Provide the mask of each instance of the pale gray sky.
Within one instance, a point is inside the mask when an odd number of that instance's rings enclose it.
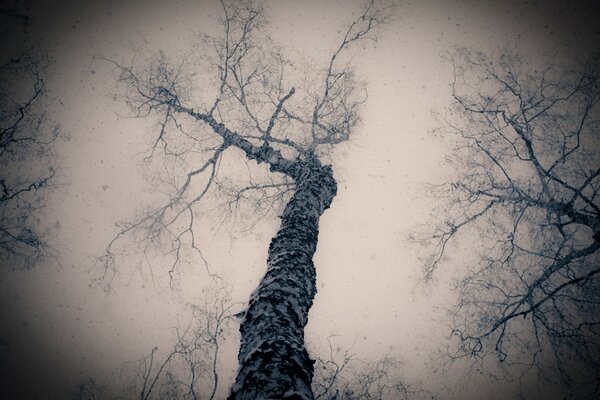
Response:
[[[351,142],[341,145],[334,154],[334,169],[340,189],[331,209],[322,216],[318,251],[315,257],[319,289],[306,332],[311,348],[322,350],[326,336],[336,332],[342,345],[360,339],[355,348],[362,358],[396,355],[404,362],[407,381],[420,382],[442,399],[479,398],[484,391],[503,399],[515,388],[505,381],[482,378],[463,388],[459,369],[442,375],[437,351],[447,343],[448,328],[443,319],[452,296],[446,283],[455,272],[451,263],[440,274],[439,285],[427,290],[416,288],[420,271],[419,249],[406,241],[406,235],[428,220],[433,201],[424,197],[423,183],[443,180],[444,145],[428,134],[436,124],[430,112],[450,104],[451,67],[439,55],[455,46],[474,46],[489,52],[500,46],[511,46],[535,59],[541,53],[559,53],[565,46],[582,51],[599,39],[598,15],[591,2],[557,5],[546,2],[452,1],[399,2],[394,21],[384,28],[377,43],[356,53],[358,70],[368,82],[369,97],[361,128]],[[134,265],[120,265],[121,272],[110,295],[91,285],[93,261],[116,232],[115,221],[126,221],[161,197],[144,178],[143,150],[155,121],[125,119],[116,114],[126,112],[110,95],[118,91],[115,72],[109,64],[94,59],[95,54],[126,62],[144,41],[147,49],[176,54],[197,42],[196,32],[215,32],[219,2],[179,0],[135,2],[50,1],[18,6],[32,16],[31,36],[40,38],[54,60],[49,86],[53,118],[71,138],[58,144],[61,186],[51,195],[43,225],[57,251],[57,261],[30,271],[1,274],[0,291],[2,327],[12,347],[0,360],[0,368],[9,369],[36,393],[68,393],[73,386],[91,376],[109,380],[125,361],[138,358],[172,339],[172,329],[185,314],[178,300],[193,302],[207,277],[197,258],[184,268],[180,293],[169,292],[164,272],[156,271],[156,285]],[[266,2],[273,38],[292,54],[299,51],[319,62],[340,39],[340,30],[359,8],[359,1],[283,1]],[[210,219],[198,235],[211,269],[223,275],[234,288],[233,299],[244,302],[264,272],[267,247],[278,221],[264,221],[250,234],[228,227],[215,231],[216,219]],[[235,370],[235,348],[224,353],[224,370]],[[470,259],[459,252],[460,261]]]

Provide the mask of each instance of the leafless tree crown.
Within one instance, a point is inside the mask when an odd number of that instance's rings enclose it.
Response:
[[[221,224],[232,218],[247,217],[246,225],[250,227],[266,214],[280,211],[295,188],[294,180],[300,172],[299,161],[327,155],[333,146],[348,139],[360,121],[359,110],[367,97],[365,84],[358,79],[351,62],[351,49],[355,43],[375,38],[375,30],[390,17],[386,9],[376,7],[373,1],[366,4],[359,16],[347,29],[324,66],[306,66],[287,57],[280,46],[269,37],[264,7],[260,2],[223,1],[222,35],[218,36],[201,36],[197,47],[175,64],[164,53],[146,58],[139,54],[127,65],[109,60],[119,71],[125,94],[116,96],[128,105],[134,116],[156,118],[158,129],[145,160],[159,159],[167,173],[164,184],[172,189],[169,200],[121,229],[108,247],[101,261],[107,283],[114,277],[116,260],[123,237],[133,235],[145,253],[153,245],[161,246],[172,256],[171,275],[176,274],[176,268],[186,247],[201,255],[194,229],[201,200],[210,197],[222,206],[210,210],[222,215]],[[229,167],[225,159],[238,161],[234,171],[222,172]]]
[[[314,400],[348,400],[371,399],[395,399],[399,400],[406,399],[426,399],[433,400],[436,398],[426,391],[415,389],[404,380],[400,378],[402,364],[392,357],[386,356],[372,362],[361,359],[353,352],[353,346],[342,348],[337,344],[334,335],[327,338],[329,351],[316,358],[315,367],[315,375],[313,383]]]
[[[480,261],[458,284],[458,304],[453,314],[453,331],[461,345],[456,356],[484,356],[491,348],[502,362],[528,370],[532,368],[547,372],[554,367],[561,379],[571,387],[598,394],[600,373],[600,280],[600,156],[599,136],[600,118],[600,59],[597,54],[581,64],[553,59],[537,70],[513,51],[503,51],[497,58],[475,51],[460,50],[452,55],[455,71],[453,87],[454,106],[446,116],[440,133],[454,144],[449,160],[456,172],[457,179],[434,190],[447,200],[446,217],[435,233],[436,251],[426,271],[428,277],[433,274],[452,239],[468,229],[474,248],[483,249]]]
[[[48,106],[45,87],[45,80],[49,63],[49,56],[35,45],[25,50],[21,48],[5,48],[4,43],[0,48],[0,142],[0,261],[14,267],[29,267],[34,265],[48,252],[48,248],[38,229],[36,216],[45,202],[46,190],[49,186],[55,174],[54,170],[53,143],[58,136],[58,127],[52,124],[47,114]],[[25,30],[29,21],[28,17],[5,9],[0,15],[0,21],[10,28],[17,19],[14,35],[16,43],[20,40],[20,30]]]

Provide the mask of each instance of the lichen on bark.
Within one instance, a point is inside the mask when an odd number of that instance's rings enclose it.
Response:
[[[240,328],[242,338],[239,355],[239,369],[236,381],[232,388],[229,400],[254,399],[313,399],[311,387],[314,361],[310,358],[304,346],[304,328],[308,320],[308,313],[316,293],[316,273],[312,259],[317,247],[319,218],[330,205],[337,191],[337,186],[330,166],[322,166],[315,157],[299,162],[295,178],[297,189],[282,213],[280,229],[271,241],[267,262],[267,271],[251,298]]]

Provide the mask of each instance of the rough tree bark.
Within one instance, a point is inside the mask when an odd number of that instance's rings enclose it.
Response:
[[[280,229],[269,245],[268,270],[250,300],[248,309],[240,328],[241,340],[238,375],[230,396],[230,400],[255,399],[313,399],[311,387],[313,371],[313,363],[304,347],[304,328],[308,320],[308,313],[316,292],[315,278],[316,274],[312,259],[317,246],[319,218],[334,198],[337,188],[331,167],[322,165],[315,156],[299,162],[293,173],[297,189],[284,210]]]
[[[195,76],[205,75],[203,68],[186,64],[192,57],[173,65],[163,56],[147,61],[142,71],[110,61],[121,71],[121,80],[127,87],[123,99],[137,117],[158,114],[160,130],[147,158],[159,156],[183,169],[183,175],[168,177],[177,189],[169,201],[121,230],[109,244],[101,260],[108,285],[114,274],[117,241],[129,234],[142,233],[143,252],[149,248],[148,243],[171,242],[170,254],[174,255],[170,276],[178,262],[184,239],[203,257],[196,244],[194,233],[194,208],[212,186],[218,186],[219,161],[225,152],[242,151],[247,162],[241,171],[255,168],[254,162],[269,166],[261,183],[249,175],[247,186],[231,188],[235,201],[254,199],[254,205],[269,203],[275,210],[292,194],[281,216],[281,228],[270,244],[267,272],[250,300],[241,325],[241,342],[238,377],[230,393],[230,399],[314,399],[311,387],[313,363],[304,347],[304,329],[316,290],[314,266],[312,260],[317,244],[319,218],[334,198],[337,188],[331,167],[322,162],[334,146],[347,140],[358,123],[361,106],[367,99],[365,83],[358,80],[346,53],[354,43],[374,39],[374,30],[388,19],[389,13],[372,0],[366,3],[361,13],[348,27],[339,45],[335,47],[324,68],[316,66],[298,74],[293,64],[262,30],[266,25],[261,3],[249,1],[223,1],[223,37],[205,37],[202,54],[206,57],[207,67],[215,72],[217,87],[202,81],[194,88]],[[201,96],[212,93],[217,95],[214,99]]]

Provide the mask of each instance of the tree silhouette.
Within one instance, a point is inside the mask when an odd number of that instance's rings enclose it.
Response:
[[[191,305],[192,317],[185,326],[175,328],[177,339],[174,345],[164,354],[160,354],[155,346],[148,356],[134,362],[127,363],[129,368],[137,369],[132,383],[123,397],[144,400],[156,398],[165,399],[179,399],[183,398],[198,399],[215,399],[219,383],[219,364],[220,348],[224,339],[231,333],[231,321],[235,318],[231,311],[233,306],[226,289],[221,289],[212,293],[203,305]]]
[[[21,39],[20,31],[27,33],[28,18],[11,10],[3,10],[0,14],[0,19],[16,40],[2,44],[0,59],[0,259],[12,267],[32,267],[47,253],[48,248],[37,229],[36,213],[44,204],[46,189],[54,176],[52,145],[58,136],[58,128],[52,125],[46,114],[45,85],[44,81],[50,58],[45,52],[34,46],[25,50],[21,46]]]
[[[500,361],[523,373],[535,368],[550,378],[559,376],[570,392],[592,397],[600,394],[600,279],[600,168],[599,145],[600,59],[597,54],[582,63],[553,59],[546,61],[543,68],[536,68],[512,51],[505,50],[497,58],[475,51],[459,50],[451,56],[455,69],[453,88],[454,106],[446,116],[440,133],[454,144],[450,162],[458,176],[453,182],[435,188],[435,192],[446,199],[445,220],[438,225],[434,238],[438,246],[425,274],[431,278],[452,239],[468,231],[474,248],[482,247],[480,261],[457,283],[458,303],[452,315],[453,333],[461,343],[454,357],[476,356],[483,357],[492,350]]]
[[[317,357],[315,365],[315,378],[313,384],[313,391],[316,399],[329,400],[389,399],[427,399],[432,400],[436,398],[426,391],[415,389],[401,378],[399,371],[401,363],[392,357],[386,356],[375,361],[366,361],[358,358],[352,350],[353,346],[343,349],[335,343],[335,336],[328,337],[329,353],[324,357]]]
[[[253,2],[223,2],[223,35],[218,37],[205,36],[200,47],[201,54],[191,52],[175,65],[162,54],[139,69],[135,58],[129,66],[111,61],[120,71],[120,81],[127,87],[122,97],[137,117],[158,116],[159,128],[147,158],[160,158],[169,172],[169,182],[175,191],[167,202],[121,230],[108,246],[102,261],[108,282],[114,270],[118,244],[127,235],[137,235],[145,250],[150,244],[165,245],[174,256],[170,273],[174,273],[185,243],[200,253],[194,234],[195,210],[200,202],[217,189],[221,195],[230,195],[226,203],[233,209],[250,199],[257,214],[271,210],[282,211],[280,228],[270,244],[267,262],[267,272],[252,296],[242,318],[238,374],[230,395],[231,399],[279,398],[286,399],[312,399],[313,362],[304,347],[304,329],[316,290],[312,257],[316,249],[319,217],[331,204],[337,189],[331,166],[322,163],[333,146],[349,139],[359,122],[360,107],[367,100],[365,84],[356,77],[349,56],[349,49],[358,42],[373,39],[375,30],[387,19],[386,9],[378,8],[372,0],[349,26],[324,67],[298,68],[265,32],[266,18],[261,4]],[[233,174],[238,179],[241,170],[251,171],[246,182],[241,184],[221,179],[223,158],[239,157]]]

